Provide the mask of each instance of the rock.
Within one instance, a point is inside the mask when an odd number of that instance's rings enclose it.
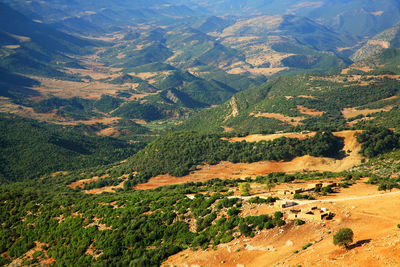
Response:
[[[245,248],[246,250],[251,251],[275,251],[275,248],[273,246],[261,247],[257,247],[247,244],[247,246]]]
[[[294,245],[293,241],[289,240],[286,242],[286,246],[293,246]]]
[[[241,264],[237,264],[236,267],[245,267],[245,265]]]
[[[221,264],[224,264],[225,263],[224,259],[222,262],[221,260]]]

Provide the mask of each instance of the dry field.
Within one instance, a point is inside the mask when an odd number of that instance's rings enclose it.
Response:
[[[368,185],[361,181],[349,188],[342,189],[339,193],[324,197],[316,201],[312,201],[312,205],[327,208],[335,214],[334,219],[322,222],[308,221],[303,226],[295,226],[293,222],[288,221],[285,226],[275,229],[258,231],[254,238],[241,237],[229,243],[218,245],[216,250],[196,251],[189,249],[172,256],[165,262],[164,266],[253,266],[257,267],[268,266],[319,266],[323,267],[336,266],[400,266],[400,230],[396,227],[400,220],[400,210],[396,208],[400,203],[400,191],[389,193],[378,192],[376,186]],[[343,227],[350,227],[354,233],[354,241],[349,250],[334,246],[332,240],[333,234]],[[267,205],[244,204],[242,214],[246,216],[251,215],[270,214],[277,210]],[[301,247],[310,242],[312,245],[303,251]],[[309,205],[303,203],[300,207]]]
[[[28,76],[31,78],[39,81],[41,86],[35,86],[33,89],[39,92],[44,95],[51,95],[62,98],[68,98],[79,97],[87,99],[92,99],[96,100],[100,98],[102,94],[112,95],[116,95],[118,91],[127,91],[131,88],[127,86],[111,84],[98,81],[88,82],[63,81],[49,78],[45,78],[36,76]]]

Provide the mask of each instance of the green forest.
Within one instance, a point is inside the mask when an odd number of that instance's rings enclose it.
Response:
[[[61,126],[50,125],[45,123],[40,123],[36,121],[15,116],[0,114],[0,183],[29,179],[54,172],[59,171],[72,170],[113,163],[125,159],[144,147],[143,143],[137,143],[129,144],[125,141],[120,140],[107,137],[88,136],[80,131]]]

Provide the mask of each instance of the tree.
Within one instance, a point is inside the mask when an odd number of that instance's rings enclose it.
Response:
[[[272,191],[270,190],[276,186],[275,182],[271,179],[266,179],[265,183],[265,187],[268,191],[268,192]]]
[[[353,238],[354,234],[352,230],[349,228],[341,228],[333,237],[333,241],[334,245],[343,246],[347,249],[348,249],[348,245],[353,242]]]
[[[252,228],[250,227],[245,223],[242,223],[239,225],[239,229],[241,233],[242,234],[247,237],[251,236],[252,232]]]
[[[249,196],[250,194],[250,192],[251,188],[250,183],[246,182],[247,183],[241,183],[240,186],[240,190],[243,196]]]

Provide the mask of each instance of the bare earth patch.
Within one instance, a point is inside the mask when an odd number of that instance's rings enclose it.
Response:
[[[104,192],[113,193],[115,192],[115,189],[119,189],[120,188],[122,189],[124,184],[125,180],[116,186],[111,186],[99,188],[92,189],[83,191],[87,194],[100,194]]]
[[[83,179],[83,180],[76,181],[66,186],[73,189],[77,187],[83,188],[85,185],[86,184],[87,184],[97,181],[100,177],[97,176],[87,179]],[[101,177],[101,178],[105,178],[103,177]]]
[[[260,117],[271,118],[279,120],[287,123],[291,125],[295,126],[299,125],[301,121],[305,119],[305,117],[291,117],[287,116],[277,113],[259,113],[255,114],[249,114],[255,117]]]
[[[322,116],[324,112],[319,111],[314,109],[312,109],[302,106],[298,105],[297,108],[298,111],[303,114],[314,116]]]
[[[388,111],[393,107],[391,106],[386,106],[388,107],[377,109],[368,109],[358,110],[355,108],[346,108],[342,110],[342,115],[343,115],[345,119],[347,119],[355,117],[359,115],[363,115],[364,116],[370,114],[379,112],[384,111]]]

